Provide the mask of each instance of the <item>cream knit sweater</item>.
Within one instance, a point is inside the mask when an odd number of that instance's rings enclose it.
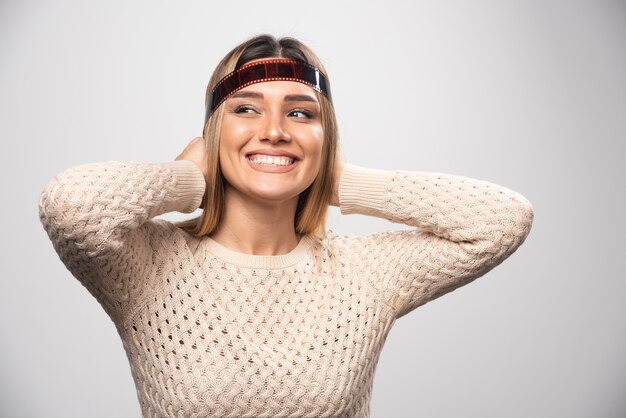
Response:
[[[170,211],[190,212],[198,208],[204,193],[204,178],[193,162],[178,161],[169,163],[115,162],[78,166],[60,173],[47,185],[40,199],[40,219],[63,263],[104,307],[116,326],[127,353],[144,417],[368,417],[374,371],[385,339],[396,319],[421,305],[479,277],[506,259],[527,238],[533,219],[532,207],[524,197],[504,187],[464,177],[437,173],[370,170],[350,165],[344,169],[339,188],[341,212],[375,216],[416,227],[410,230],[392,231],[364,236],[341,236],[330,233],[322,240],[306,235],[288,255],[258,256],[233,252],[207,237],[194,238],[168,222],[151,218]]]

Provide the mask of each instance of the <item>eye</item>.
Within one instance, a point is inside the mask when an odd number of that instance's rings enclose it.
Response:
[[[294,109],[287,115],[297,118],[301,118],[310,119],[314,117],[313,113],[307,110],[303,109]]]
[[[234,113],[239,114],[252,114],[257,113],[255,109],[250,106],[246,105],[239,105],[241,106],[237,106],[233,111]]]

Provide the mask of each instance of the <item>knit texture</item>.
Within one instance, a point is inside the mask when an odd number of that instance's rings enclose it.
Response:
[[[190,212],[199,207],[205,188],[203,175],[191,161],[178,161],[169,163],[113,162],[73,167],[56,176],[44,189],[40,201],[40,219],[63,263],[101,304],[116,325],[127,353],[144,417],[368,417],[374,372],[384,341],[396,319],[425,303],[479,277],[506,259],[527,238],[533,219],[533,208],[524,197],[506,188],[483,181],[439,173],[371,170],[351,165],[345,166],[339,186],[341,212],[376,216],[415,227],[410,230],[391,231],[364,236],[342,236],[329,232],[323,239],[305,235],[288,255],[260,256],[237,253],[207,237],[195,238],[166,221],[151,218],[170,211]]]

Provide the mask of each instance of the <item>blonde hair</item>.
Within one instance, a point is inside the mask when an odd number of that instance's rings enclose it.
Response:
[[[308,234],[323,236],[325,232],[327,209],[332,195],[333,177],[339,137],[336,118],[333,106],[329,99],[323,94],[315,92],[320,105],[320,114],[324,135],[319,172],[312,184],[299,196],[294,222],[296,232],[303,235]],[[202,206],[205,211],[197,218],[179,223],[179,227],[196,236],[209,235],[218,228],[225,209],[225,187],[226,181],[221,172],[219,158],[219,143],[224,106],[220,106],[205,123],[203,134],[206,143],[207,161],[207,185]],[[320,69],[324,74],[328,74],[319,59],[311,49],[296,39],[288,37],[278,39],[270,35],[260,35],[247,40],[230,51],[220,62],[213,73],[207,87],[205,105],[214,87],[224,76],[251,61],[264,58],[288,58],[303,61]]]

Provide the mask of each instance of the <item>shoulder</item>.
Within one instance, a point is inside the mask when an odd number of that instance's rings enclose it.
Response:
[[[325,239],[320,241],[320,245],[327,246],[330,252],[338,257],[350,259],[354,261],[364,261],[376,254],[384,253],[391,249],[395,251],[402,247],[410,246],[410,244],[421,239],[422,232],[418,230],[414,229],[387,230],[364,235],[339,234],[331,230],[326,233]]]

